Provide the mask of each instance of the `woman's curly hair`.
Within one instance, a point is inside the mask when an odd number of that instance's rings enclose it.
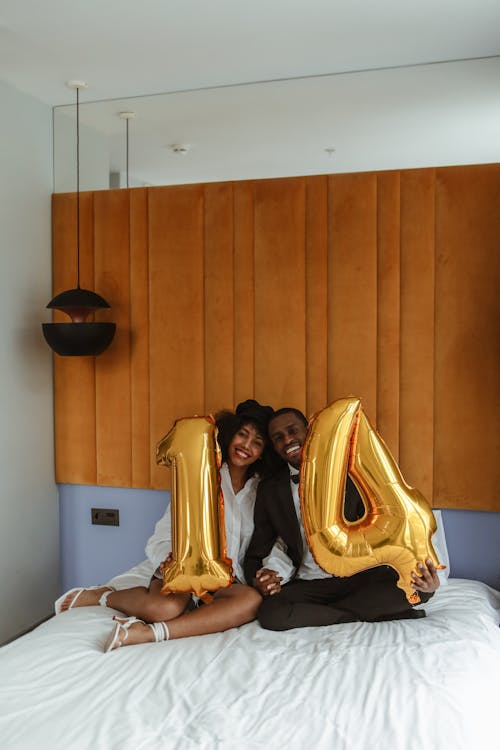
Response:
[[[274,469],[275,465],[274,452],[269,441],[267,428],[269,420],[275,413],[271,406],[264,406],[252,399],[239,403],[234,412],[227,410],[222,410],[215,415],[216,424],[218,429],[218,439],[223,461],[227,461],[229,446],[233,438],[241,428],[247,425],[252,425],[264,440],[264,449],[261,457],[247,469],[247,479],[256,474],[262,477],[269,475]]]

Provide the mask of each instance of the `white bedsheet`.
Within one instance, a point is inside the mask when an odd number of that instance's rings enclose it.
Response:
[[[112,609],[96,607],[75,609],[54,618],[0,650],[0,747],[4,750],[92,750],[195,750],[265,749],[310,750],[494,750],[500,748],[498,684],[500,676],[500,595],[480,582],[451,579],[426,606],[426,619],[371,624],[358,623],[277,633],[266,631],[254,623],[224,633],[164,643],[122,648],[104,655],[101,648],[111,626]],[[146,563],[114,581],[123,586],[143,581],[151,571]]]

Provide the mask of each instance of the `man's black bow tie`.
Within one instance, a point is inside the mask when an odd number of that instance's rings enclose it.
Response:
[[[290,477],[291,481],[295,484],[299,484],[300,475],[298,474],[291,474]]]

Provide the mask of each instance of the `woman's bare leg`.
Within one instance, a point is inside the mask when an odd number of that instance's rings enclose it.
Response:
[[[168,623],[170,639],[174,639],[219,632],[242,625],[255,619],[257,612],[262,600],[260,594],[253,588],[240,584],[235,584],[231,586],[217,591],[214,595],[212,601],[190,612],[183,614]]]
[[[227,588],[221,589],[214,594],[212,601],[189,612],[182,614],[174,619],[168,621],[169,639],[175,639],[218,632],[242,625],[255,619],[258,608],[262,600],[260,594],[254,589],[242,584],[234,584]],[[134,645],[142,643],[151,642],[155,640],[152,629],[143,623],[134,623],[129,627],[127,638],[122,641],[121,645]],[[116,647],[121,643],[117,642]]]
[[[106,601],[106,605],[121,612],[128,616],[133,615],[148,622],[168,621],[182,614],[190,601],[190,594],[181,593],[165,595],[161,593],[162,584],[160,580],[153,579],[148,587],[136,587],[114,591],[105,586],[95,589],[88,589],[83,591],[75,602],[73,607],[90,606],[95,606],[99,604],[99,600],[103,593],[110,591]],[[72,594],[61,605],[61,612],[69,608]]]

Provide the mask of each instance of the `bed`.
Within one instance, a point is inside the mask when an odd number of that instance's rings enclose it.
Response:
[[[116,611],[101,607],[76,608],[52,619],[0,650],[0,737],[3,750],[38,750],[48,748],[123,750],[214,750],[275,748],[328,750],[386,750],[476,750],[500,748],[497,717],[500,668],[500,594],[481,582],[449,578],[426,606],[427,618],[377,623],[354,623],[280,633],[262,630],[256,622],[223,633],[162,643],[123,648],[105,655],[101,650]],[[110,582],[119,588],[146,583],[151,573],[151,563],[144,562]]]

